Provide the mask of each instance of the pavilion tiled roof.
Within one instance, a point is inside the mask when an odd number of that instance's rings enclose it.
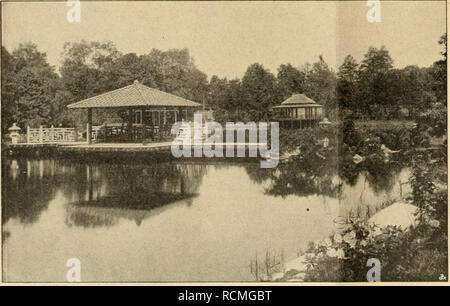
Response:
[[[173,107],[201,107],[200,103],[195,102],[152,88],[146,86],[136,81],[133,84],[111,91],[74,103],[68,105],[67,107],[71,109],[90,108],[109,108],[150,106]]]
[[[322,105],[315,102],[315,101],[303,94],[293,94],[293,95],[284,101],[279,105],[272,108],[285,108],[297,106],[302,107],[300,106],[317,107],[322,107]]]

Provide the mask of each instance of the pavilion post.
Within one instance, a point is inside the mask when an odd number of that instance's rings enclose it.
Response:
[[[92,109],[90,108],[88,108],[88,114],[87,112],[88,118],[87,127],[86,131],[86,135],[87,143],[90,144],[92,143]]]
[[[131,108],[129,109],[128,124],[128,130],[129,136],[132,141],[133,137],[133,109]]]
[[[187,118],[184,118],[183,114],[183,110],[180,106],[178,109],[178,111],[179,115],[177,119],[179,120],[177,121],[183,121]]]
[[[44,141],[44,137],[43,133],[44,134],[43,130],[43,126],[41,124],[39,127],[39,143],[41,143],[41,145]]]
[[[159,141],[161,141],[162,137],[163,121],[162,121],[163,119],[161,115],[161,112],[158,112],[159,118]]]

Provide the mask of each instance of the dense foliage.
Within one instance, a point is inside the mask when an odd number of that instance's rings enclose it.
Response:
[[[344,229],[331,237],[319,242],[311,244],[305,255],[308,265],[305,281],[342,281],[365,282],[368,269],[366,265],[368,259],[373,258],[379,259],[381,264],[381,281],[443,281],[447,279],[448,251],[448,217],[447,192],[445,188],[437,190],[435,184],[436,180],[433,176],[429,168],[424,165],[426,160],[414,160],[413,165],[413,173],[411,180],[413,191],[412,203],[418,207],[417,214],[417,225],[406,230],[401,228],[392,226],[380,227],[364,220],[349,219]]]
[[[446,51],[442,51],[443,58],[429,67],[408,66],[401,69],[393,69],[393,61],[387,49],[370,47],[360,64],[351,55],[347,56],[337,72],[333,71],[320,55],[317,62],[296,67],[290,64],[282,64],[275,75],[258,63],[250,64],[241,79],[230,80],[213,75],[210,79],[197,68],[187,49],[162,51],[154,49],[140,56],[134,53],[122,54],[112,42],[69,42],[64,45],[59,73],[48,62],[45,54],[33,43],[21,44],[11,53],[2,46],[2,133],[16,121],[20,127],[43,125],[81,126],[86,117],[79,111],[68,111],[66,106],[71,103],[111,90],[131,84],[136,79],[146,85],[202,103],[213,110],[217,121],[258,121],[271,119],[271,107],[277,105],[294,93],[303,93],[325,106],[326,116],[331,119],[348,117],[363,119],[416,119],[430,110],[430,106],[438,102],[446,106]],[[94,117],[98,124],[109,119],[120,119],[120,112],[97,112]],[[438,42],[446,48],[446,37],[444,34]]]
[[[406,123],[381,127],[370,123],[356,129],[350,120],[345,123],[343,139],[344,154],[340,160],[341,175],[345,174],[344,169],[353,163],[346,162],[345,155],[350,147],[346,141],[351,143],[353,149],[367,157],[363,164],[366,171],[382,174],[384,169],[393,167],[393,163],[386,164],[383,160],[384,153],[380,149],[380,137],[388,141],[398,142],[403,139],[403,142],[396,145],[407,153],[400,156],[400,162],[411,168],[412,172],[409,182],[412,189],[411,195],[405,199],[417,207],[415,226],[406,229],[392,226],[381,227],[368,222],[366,218],[348,218],[343,229],[327,239],[311,244],[305,255],[308,266],[304,281],[341,281],[366,282],[367,259],[376,258],[381,262],[381,281],[445,281],[448,276],[448,227],[447,168],[447,145],[446,141],[430,150],[430,135],[446,134],[446,129],[442,129],[442,125],[433,123],[435,112],[428,112],[430,118],[424,115],[417,125]],[[390,135],[397,134],[397,136],[388,137],[390,129]],[[364,137],[370,137],[363,141]]]

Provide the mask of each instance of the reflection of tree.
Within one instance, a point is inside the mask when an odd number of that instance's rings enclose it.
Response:
[[[249,164],[246,164],[245,167],[246,170],[248,175],[253,182],[260,184],[269,179],[273,178],[278,168],[273,169],[271,168],[261,168],[259,163],[253,163]]]
[[[267,191],[268,194],[285,196],[290,194],[294,194],[300,196],[308,196],[314,194],[332,196],[336,196],[340,188],[339,182],[333,179],[335,176],[336,170],[334,165],[328,162],[323,161],[320,163],[309,163],[301,158],[295,158],[282,164],[279,167],[279,171],[272,180],[272,184]]]
[[[251,179],[259,183],[268,180],[270,186],[266,189],[266,193],[269,194],[283,197],[292,194],[300,196],[306,196],[314,194],[336,196],[341,184],[336,180],[338,155],[337,138],[337,133],[335,129],[321,129],[311,130],[303,130],[284,132],[280,134],[280,144],[281,156],[285,155],[294,154],[290,158],[282,160],[276,168],[272,169],[259,169],[252,167],[248,167],[247,170]],[[323,145],[326,136],[328,146]]]
[[[282,162],[275,169],[260,169],[259,165],[252,165],[245,167],[250,177],[254,182],[260,183],[269,179],[270,185],[266,190],[267,194],[283,197],[289,195],[307,196],[316,194],[332,196],[336,196],[340,188],[340,182],[335,179],[337,170],[334,154],[334,151],[325,149],[319,152],[307,151],[305,150],[300,154]]]
[[[403,167],[398,163],[392,163],[388,166],[384,165],[376,168],[368,168],[366,173],[366,177],[368,182],[372,189],[376,192],[386,191],[387,192],[391,191],[395,183],[398,179],[398,175]]]
[[[348,155],[345,156],[344,156],[340,159],[339,170],[339,176],[341,180],[345,183],[349,184],[350,186],[354,186],[356,183],[358,178],[361,171],[361,165],[357,164],[354,163],[352,157]]]
[[[383,191],[388,192],[392,190],[399,172],[403,167],[401,164],[393,162],[388,165],[384,164],[375,166],[369,163],[363,164],[355,164],[351,158],[341,158],[337,160],[331,155],[321,151],[317,154],[301,154],[288,160],[282,161],[275,169],[261,169],[258,164],[247,165],[246,169],[249,176],[254,182],[259,183],[268,181],[270,186],[265,190],[269,194],[279,196],[296,195],[300,196],[321,195],[336,197],[340,195],[342,184],[347,184],[353,187],[362,173],[370,186],[377,193]]]
[[[35,160],[31,162],[23,159],[12,160],[2,159],[2,224],[6,223],[10,218],[18,218],[20,222],[25,224],[37,222],[41,213],[48,207],[49,201],[53,198],[56,190],[59,183],[58,176],[54,175],[54,164],[48,160]]]

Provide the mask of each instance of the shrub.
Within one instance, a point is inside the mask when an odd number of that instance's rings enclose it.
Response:
[[[382,228],[361,220],[354,221],[350,220],[343,231],[321,242],[311,244],[306,253],[309,267],[304,281],[350,281],[357,282],[366,281],[367,268],[366,263],[369,258],[378,258],[381,263],[381,281],[433,281],[446,280],[448,268],[448,237],[447,233],[448,223],[448,200],[446,190],[437,190],[433,178],[433,172],[427,157],[418,155],[413,161],[411,183],[413,191],[413,202],[418,208],[416,215],[418,222],[417,226],[406,230],[391,226]]]

